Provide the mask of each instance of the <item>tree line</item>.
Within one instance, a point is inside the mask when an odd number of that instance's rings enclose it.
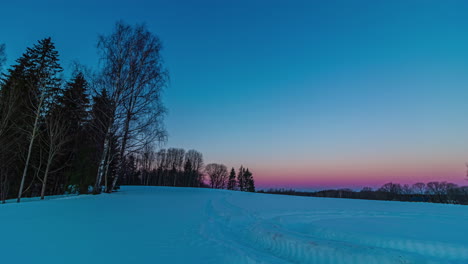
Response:
[[[356,199],[379,200],[397,201],[418,202],[446,203],[455,204],[461,204],[468,205],[468,186],[459,186],[456,184],[443,181],[435,181],[426,183],[420,182],[410,185],[409,184],[387,183],[378,188],[374,189],[370,187],[365,187],[358,191],[352,190],[347,188],[343,189],[333,189],[314,192],[301,192],[290,189],[272,189],[258,191],[264,193],[319,197],[342,198]]]
[[[163,122],[166,111],[160,96],[168,81],[168,74],[161,56],[162,45],[160,39],[143,25],[129,25],[123,22],[117,22],[111,34],[99,36],[97,43],[100,62],[98,69],[91,70],[78,65],[68,70],[70,77],[66,79],[55,44],[50,37],[42,39],[25,51],[15,64],[4,70],[5,45],[0,45],[0,154],[0,201],[16,198],[19,203],[23,197],[43,196],[68,193],[91,193],[112,192],[121,184],[134,184],[201,187],[205,185],[202,154],[196,151],[172,148],[153,151],[167,140],[167,135]],[[222,169],[218,174],[209,174],[213,188],[225,188]],[[209,164],[206,171],[213,167]]]
[[[251,192],[255,192],[255,185],[253,175],[249,170],[241,166],[237,174],[233,167],[228,175],[227,167],[224,164],[212,163],[204,165],[203,154],[196,150],[190,150],[186,151],[182,148],[176,148],[160,149],[157,151],[149,145],[141,151],[135,154],[130,155],[126,161],[125,170],[122,177],[121,184],[126,185],[165,186],[184,187],[197,187],[221,189],[235,190]]]

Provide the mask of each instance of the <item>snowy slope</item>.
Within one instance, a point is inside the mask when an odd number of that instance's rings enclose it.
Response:
[[[0,206],[0,221],[2,228],[0,243],[1,263],[204,263],[312,263],[316,264],[327,263],[379,263],[468,263],[468,206],[317,198],[257,194],[204,189],[155,187],[123,187],[121,192],[108,195],[71,197],[17,204],[12,203]]]

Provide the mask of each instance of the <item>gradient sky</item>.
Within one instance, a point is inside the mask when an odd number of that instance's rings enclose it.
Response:
[[[277,186],[302,188],[377,185],[390,181],[406,182],[444,180],[465,184],[465,163],[468,159],[468,1],[378,1],[257,1],[247,0],[225,1],[134,1],[125,0],[85,1],[2,1],[0,21],[0,43],[6,43],[9,64],[38,39],[51,35],[60,53],[63,66],[68,68],[74,60],[94,68],[97,64],[96,41],[98,34],[111,32],[115,21],[121,19],[129,23],[144,23],[163,40],[165,61],[172,78],[164,96],[165,103],[169,109],[166,124],[170,137],[167,146],[197,149],[203,153],[207,162],[218,162],[237,167],[242,164],[251,168],[259,186]]]

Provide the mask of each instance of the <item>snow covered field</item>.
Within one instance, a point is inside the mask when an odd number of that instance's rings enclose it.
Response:
[[[120,192],[109,195],[64,197],[41,202],[34,201],[18,204],[12,203],[0,206],[1,237],[0,242],[1,263],[202,263],[231,264],[254,263],[341,263],[345,264],[392,263],[468,263],[468,206],[301,197],[246,193],[205,189],[154,187],[123,187]]]

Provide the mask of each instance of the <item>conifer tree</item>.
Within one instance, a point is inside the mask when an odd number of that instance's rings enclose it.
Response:
[[[245,191],[250,192],[255,192],[255,185],[252,173],[250,172],[248,168],[247,168],[244,173],[244,177],[246,185],[245,187]]]
[[[78,72],[71,81],[67,83],[66,88],[62,96],[59,101],[63,112],[65,113],[70,124],[70,134],[73,135],[81,132],[84,128],[85,122],[89,120],[89,100],[87,92],[89,85],[84,76],[82,72]]]
[[[237,176],[237,180],[238,186],[240,191],[245,191],[245,187],[246,185],[244,176],[245,170],[242,165],[239,169],[239,171]]]
[[[232,168],[229,176],[227,188],[229,190],[235,190],[236,186],[236,173],[234,168]]]
[[[93,155],[96,150],[93,147],[94,143],[92,139],[94,130],[89,129],[90,119],[90,102],[88,93],[89,85],[82,72],[78,72],[74,76],[72,80],[67,83],[63,95],[59,101],[62,113],[67,116],[68,130],[68,136],[69,141],[66,146],[67,152],[61,163],[67,164],[64,174],[64,181],[72,185],[74,188],[78,186],[81,193],[87,193],[89,185],[92,185],[90,178],[93,168]]]
[[[60,88],[60,81],[59,74],[63,71],[59,63],[58,54],[53,43],[49,37],[41,40],[32,48],[28,48],[26,52],[18,61],[18,68],[23,70],[24,78],[24,88],[27,96],[26,103],[26,110],[25,117],[29,117],[29,122],[25,122],[26,127],[23,131],[25,132],[29,142],[27,147],[25,161],[19,189],[17,202],[20,202],[23,192],[24,185],[31,159],[34,143],[39,133],[40,126],[55,100]]]
[[[7,198],[11,188],[10,188],[15,179],[11,175],[16,174],[18,155],[18,148],[21,137],[15,130],[17,127],[14,121],[19,118],[18,111],[20,108],[21,99],[24,98],[19,87],[23,83],[24,67],[20,67],[20,63],[8,71],[10,72],[0,80],[0,163],[0,200],[4,203]],[[0,45],[0,65],[4,58],[1,53],[4,46]]]

